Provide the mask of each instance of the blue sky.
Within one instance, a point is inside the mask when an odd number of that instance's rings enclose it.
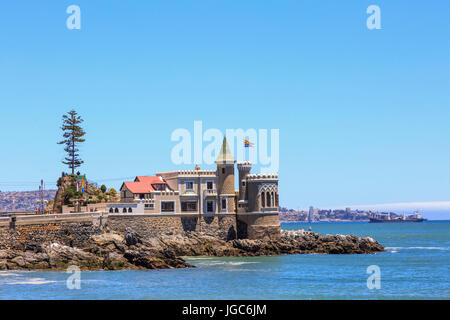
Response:
[[[0,82],[1,134],[0,191],[36,189],[40,178],[46,179],[48,189],[65,168],[60,162],[64,155],[58,142],[62,114],[75,107],[84,118],[87,141],[80,152],[86,163],[80,170],[92,179],[118,188],[122,178],[176,169],[190,169],[192,166],[177,166],[171,162],[171,133],[178,128],[193,130],[193,120],[202,120],[204,129],[280,129],[280,205],[296,208],[386,203],[450,201],[450,84],[449,3],[445,1],[218,1],[202,0],[180,1],[75,1],[2,1],[0,5]],[[381,30],[368,30],[366,8],[373,3],[381,7]],[[68,30],[66,9],[71,3],[81,7],[81,30]]]

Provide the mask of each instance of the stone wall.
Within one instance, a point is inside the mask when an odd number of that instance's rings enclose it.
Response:
[[[107,222],[107,228],[122,233],[129,231],[133,231],[145,237],[152,237],[161,233],[165,233],[169,232],[175,234],[181,234],[185,232],[203,232],[217,237],[224,240],[228,240],[235,239],[237,235],[236,228],[236,218],[234,214],[190,215],[184,215],[139,216],[123,216],[119,215],[113,216],[109,216]]]
[[[278,240],[280,237],[280,225],[279,218],[277,213],[272,214],[264,213],[237,213],[237,235],[239,239],[250,239],[273,240]]]
[[[123,234],[134,232],[145,238],[150,238],[162,233],[182,234],[186,232],[201,232],[223,240],[244,239],[278,239],[280,235],[280,224],[277,214],[257,213],[249,214],[209,214],[145,215],[112,215],[98,218],[92,217],[92,221],[66,222],[62,221],[50,223],[17,224],[13,230],[8,226],[0,227],[0,246],[6,247],[12,245],[20,246],[25,243],[36,243],[57,240],[69,246],[83,247],[83,244],[88,242],[89,238],[94,234],[109,230]]]
[[[82,248],[88,245],[91,236],[95,234],[101,233],[101,230],[91,222],[86,222],[66,223],[60,222],[58,223],[28,225],[19,225],[12,229],[6,227],[0,228],[0,249],[8,249],[25,250],[34,246],[34,244],[40,244],[46,242],[58,242],[65,245]]]

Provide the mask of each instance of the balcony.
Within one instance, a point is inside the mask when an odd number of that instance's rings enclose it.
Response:
[[[213,197],[217,197],[217,190],[215,189],[208,189],[203,191],[204,198]]]
[[[183,192],[180,196],[181,197],[184,199],[191,200],[196,200],[198,197],[197,193],[195,191],[191,190],[187,190]]]

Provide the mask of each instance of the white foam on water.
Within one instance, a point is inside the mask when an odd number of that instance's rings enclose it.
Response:
[[[28,279],[18,280],[14,281],[5,283],[8,285],[40,285],[45,284],[58,282],[56,281],[46,280],[42,278],[32,278]]]
[[[417,249],[434,250],[450,250],[450,247],[428,247],[418,246],[414,246],[412,247],[385,247],[385,249],[390,250],[400,250]]]
[[[0,276],[6,277],[7,276],[19,276],[19,274],[6,271],[0,271]]]
[[[233,265],[237,265],[252,264],[256,264],[260,262],[231,262],[228,264]]]
[[[210,266],[220,265],[229,266],[236,266],[248,264],[256,264],[261,262],[250,262],[240,261],[236,262],[230,261],[215,261],[213,262],[209,262],[201,263],[201,265]]]

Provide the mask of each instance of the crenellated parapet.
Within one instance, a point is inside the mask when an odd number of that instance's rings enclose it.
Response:
[[[247,174],[247,179],[249,182],[254,181],[278,181],[278,174],[249,174],[248,176]]]
[[[246,162],[241,162],[237,163],[237,169],[240,171],[245,171],[250,172],[252,165],[252,163],[248,161],[244,161]]]
[[[165,178],[178,177],[193,177],[204,176],[215,177],[216,175],[216,170],[178,170],[168,173],[164,172],[160,172],[155,175],[160,176],[164,176]]]

